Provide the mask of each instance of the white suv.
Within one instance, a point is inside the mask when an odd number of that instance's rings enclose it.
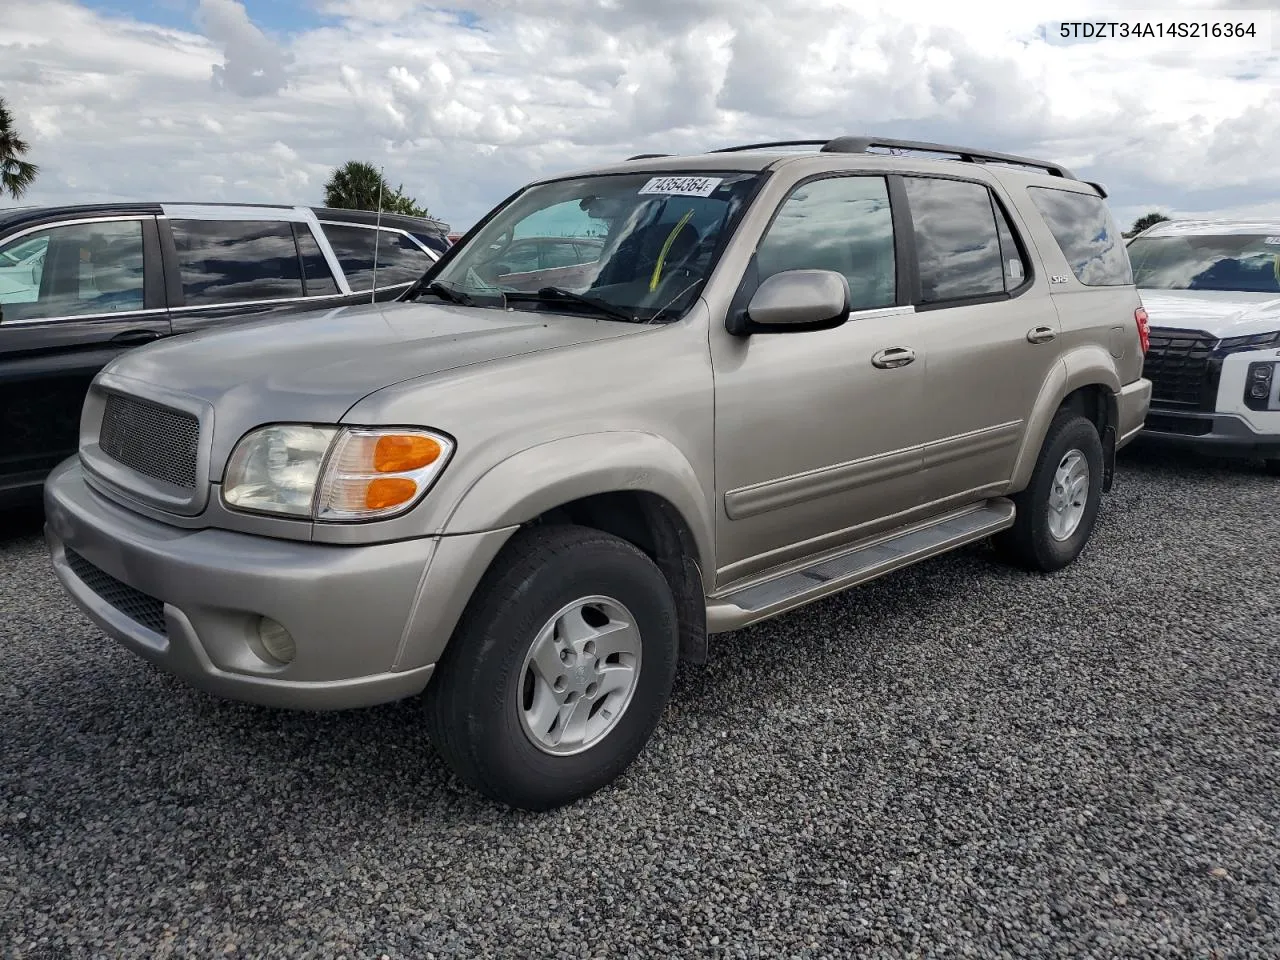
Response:
[[[1265,459],[1269,472],[1280,476],[1280,221],[1203,221],[1165,221],[1138,234],[1128,246],[1137,285],[1150,320],[1150,348],[1145,360],[1144,376],[1153,382],[1152,404],[1142,437],[1215,454]]]

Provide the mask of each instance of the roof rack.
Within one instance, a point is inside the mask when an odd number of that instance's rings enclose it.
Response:
[[[650,159],[663,158],[673,156],[672,154],[654,153],[642,153],[627,158],[627,162],[646,159]]]
[[[821,153],[869,153],[873,147],[955,155],[962,162],[991,162],[1023,166],[1043,170],[1051,175],[1067,179],[1077,179],[1072,173],[1060,164],[1026,157],[931,142],[860,136],[843,136],[832,139],[822,140],[787,140],[747,144],[717,149],[709,153],[725,153],[794,146],[818,146]]]
[[[785,141],[773,141],[747,144],[715,149],[708,153],[724,153],[746,151],[776,147],[789,146],[819,146],[832,142],[827,140],[789,140]]]

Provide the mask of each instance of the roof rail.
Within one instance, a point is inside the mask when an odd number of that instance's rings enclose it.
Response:
[[[832,139],[779,140],[745,144],[715,149],[707,153],[724,153],[797,146],[817,146],[822,153],[869,153],[873,147],[955,155],[960,160],[966,162],[994,162],[1034,168],[1065,179],[1078,179],[1061,164],[1014,155],[930,142],[861,136],[843,136]]]
[[[841,136],[826,142],[820,152],[837,153],[868,153],[872,147],[952,154],[965,162],[995,162],[1030,167],[1043,170],[1051,175],[1068,179],[1077,179],[1064,166],[1046,161],[1014,155],[973,149],[965,147],[928,142],[859,136]]]
[[[708,151],[710,153],[722,153],[746,151],[776,147],[791,146],[819,146],[830,142],[826,140],[788,140],[784,141],[771,141],[726,147]]]
[[[672,156],[672,154],[654,153],[642,153],[627,158],[626,162],[647,159],[663,158]]]

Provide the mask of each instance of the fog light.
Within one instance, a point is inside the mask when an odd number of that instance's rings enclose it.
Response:
[[[289,664],[296,655],[296,645],[291,635],[281,624],[267,617],[260,617],[258,621],[258,635],[263,647],[268,655],[282,664]]]

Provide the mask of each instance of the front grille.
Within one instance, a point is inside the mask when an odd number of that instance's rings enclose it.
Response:
[[[65,552],[67,562],[73,573],[91,590],[106,602],[126,616],[153,632],[163,636],[167,635],[163,602],[121,582],[96,566],[68,547]]]
[[[1212,429],[1214,423],[1210,419],[1152,413],[1146,418],[1144,426],[1150,430],[1189,436],[1202,436],[1208,434]]]
[[[200,424],[194,415],[142,399],[112,393],[106,399],[100,432],[99,446],[103,453],[120,463],[144,475],[187,489],[195,489]]]
[[[1152,381],[1152,401],[1192,409],[1212,409],[1217,386],[1211,361],[1218,340],[1205,333],[1159,328],[1152,328],[1150,332],[1150,347],[1144,362],[1143,376]]]

